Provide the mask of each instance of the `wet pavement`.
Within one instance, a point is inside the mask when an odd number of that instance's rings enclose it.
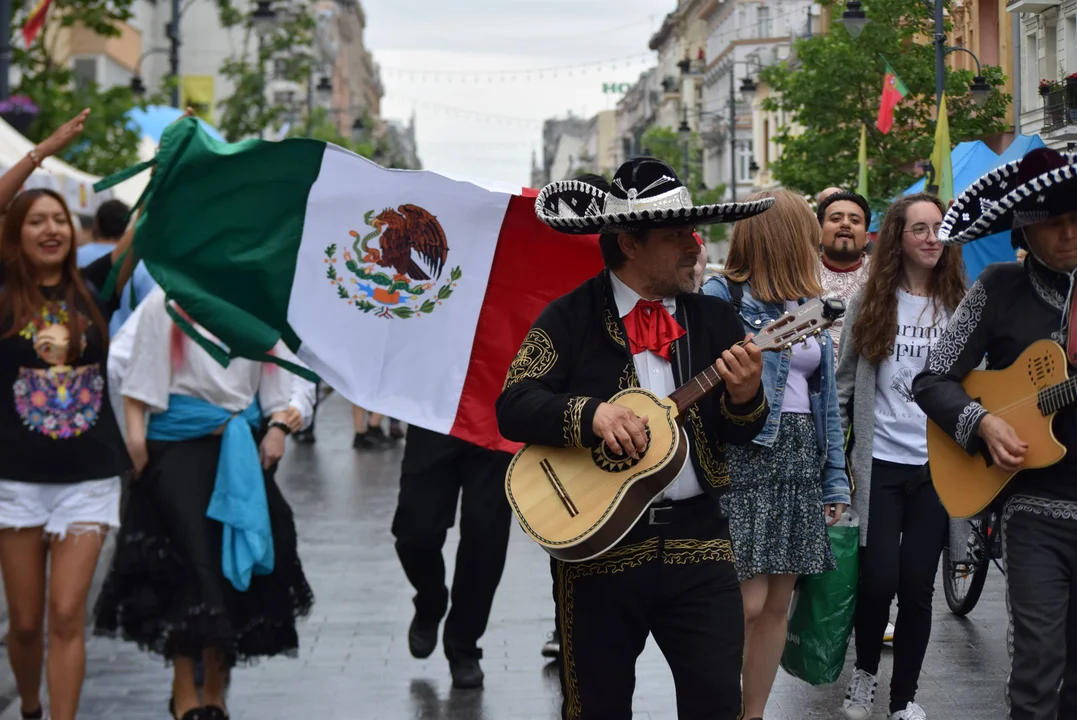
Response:
[[[316,445],[300,446],[290,443],[277,480],[293,507],[300,536],[300,554],[317,599],[311,617],[300,625],[301,643],[298,659],[278,658],[235,671],[229,709],[235,720],[367,720],[553,720],[559,714],[560,692],[556,671],[540,656],[540,647],[552,628],[553,610],[547,556],[515,527],[510,544],[508,562],[483,643],[486,686],[482,691],[452,691],[446,662],[440,650],[423,662],[408,655],[406,633],[411,617],[411,590],[395,558],[390,527],[395,505],[402,447],[384,451],[354,451],[348,405],[334,394],[319,407]],[[1006,717],[1003,693],[1008,666],[1005,649],[1006,618],[1000,573],[993,566],[981,602],[966,620],[957,618],[947,610],[940,587],[936,592],[934,629],[917,698],[933,720],[994,720]],[[80,719],[161,720],[166,718],[171,675],[161,659],[140,653],[135,646],[101,637],[89,640],[87,670]],[[838,718],[849,667],[838,685],[814,688],[780,672],[765,719]],[[638,662],[634,719],[675,720],[673,680],[657,647],[651,641]],[[14,698],[6,662],[0,661],[0,701]],[[886,718],[887,690],[883,681],[874,718]],[[0,713],[0,720],[18,720],[17,701]],[[446,546],[450,572],[455,551],[455,529]],[[882,675],[888,677],[891,653],[884,652]]]

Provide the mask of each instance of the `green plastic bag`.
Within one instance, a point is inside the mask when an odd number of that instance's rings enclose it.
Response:
[[[858,577],[859,531],[859,519],[852,510],[847,510],[840,521],[827,529],[838,568],[820,575],[804,576],[799,580],[791,603],[786,642],[780,666],[789,674],[816,686],[834,683],[838,680],[843,669],[854,622]]]

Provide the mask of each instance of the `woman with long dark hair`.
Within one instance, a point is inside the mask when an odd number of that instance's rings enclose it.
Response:
[[[0,239],[0,385],[11,389],[0,393],[0,564],[9,613],[8,653],[20,696],[23,719],[42,718],[40,698],[46,610],[48,621],[48,654],[46,665],[51,717],[57,720],[75,719],[85,668],[84,626],[89,588],[105,535],[119,523],[120,476],[130,468],[130,461],[109,401],[106,369],[109,319],[118,306],[118,294],[103,302],[98,296],[116,262],[131,243],[130,231],[111,253],[78,270],[74,226],[63,197],[50,189],[35,189],[16,194],[45,157],[55,154],[80,134],[88,109],[64,125],[0,177],[0,207],[6,208]],[[115,287],[121,289],[130,273],[120,272]]]
[[[745,648],[743,666],[744,718],[762,720],[785,643],[789,605],[798,577],[828,571],[836,567],[826,526],[838,522],[849,500],[849,483],[846,474],[834,376],[834,355],[829,334],[825,333],[780,353],[765,353],[762,381],[771,407],[764,428],[748,446],[729,448],[729,472],[733,487],[722,501],[730,517],[730,531],[743,600],[745,623]],[[746,332],[754,332],[809,299],[822,296],[816,252],[821,234],[819,223],[805,200],[787,189],[756,194],[750,200],[775,197],[774,206],[765,213],[737,222],[733,230],[729,254],[722,274],[705,282],[703,292],[732,302],[739,312]]]
[[[959,247],[943,247],[936,238],[945,211],[935,195],[917,194],[897,199],[883,219],[865,288],[849,302],[837,376],[842,423],[852,427],[850,458],[854,485],[853,506],[859,515],[861,536],[860,575],[855,625],[856,666],[843,703],[844,716],[850,720],[864,720],[872,714],[884,632],[894,596],[898,598],[890,698],[890,720],[926,720],[925,712],[915,701],[918,680],[930,635],[933,588],[940,556],[948,531],[948,517],[933,487],[927,465],[926,416],[912,398],[912,381],[925,365],[929,352],[965,293],[965,275]]]

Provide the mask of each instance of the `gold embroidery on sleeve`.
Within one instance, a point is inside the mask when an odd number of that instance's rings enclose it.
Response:
[[[525,379],[535,379],[543,377],[553,368],[558,359],[558,355],[550,337],[544,330],[537,328],[532,328],[525,338],[508,371],[503,390]]]
[[[631,359],[627,364],[618,383],[619,390],[625,390],[631,388],[635,388],[639,387],[639,383],[634,363]]]
[[[767,409],[766,397],[763,393],[759,404],[756,408],[745,415],[738,415],[731,412],[727,405],[727,396],[723,393],[720,400],[720,410],[725,417],[736,425],[746,425],[755,422]]]
[[[568,402],[564,414],[564,436],[567,446],[579,448],[583,448],[582,439],[582,429],[581,425],[583,409],[590,398],[582,396],[580,397],[572,397]]]
[[[724,454],[724,447],[720,447],[721,453],[721,460],[716,459],[703,427],[697,406],[692,406],[689,410],[687,416],[692,432],[695,449],[700,466],[704,473],[705,479],[710,486],[715,488],[727,486],[731,484],[730,476]]]

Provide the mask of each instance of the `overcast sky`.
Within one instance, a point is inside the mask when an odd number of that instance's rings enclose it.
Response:
[[[564,117],[570,111],[584,118],[615,105],[618,96],[601,92],[605,83],[633,83],[642,71],[656,63],[646,44],[677,0],[361,0],[368,22],[364,40],[381,67],[386,93],[382,105],[382,117],[405,120],[415,111],[419,153],[425,169],[525,185],[530,182],[531,150],[541,153],[541,120],[550,117]],[[526,77],[520,71],[604,62],[604,66],[573,70]],[[503,81],[499,73],[517,73]],[[620,60],[614,68],[609,61]]]

